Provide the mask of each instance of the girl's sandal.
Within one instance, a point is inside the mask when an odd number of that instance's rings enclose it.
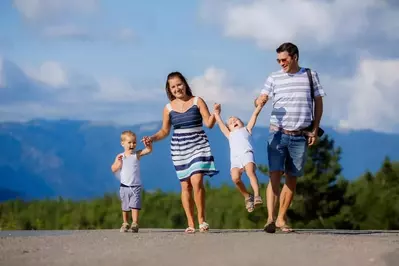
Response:
[[[203,222],[203,223],[199,225],[199,231],[202,232],[207,232],[209,229],[209,224],[205,222]]]
[[[245,199],[245,206],[248,212],[250,213],[254,211],[254,203],[252,199],[252,197],[248,197],[250,198]]]
[[[194,234],[195,232],[195,228],[191,227],[189,227],[185,229],[185,233],[190,234]]]

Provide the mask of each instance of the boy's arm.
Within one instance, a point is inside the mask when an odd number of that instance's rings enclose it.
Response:
[[[114,163],[111,166],[111,170],[114,174],[115,173],[121,169],[122,163],[122,156],[124,155],[118,154],[115,159]]]
[[[146,145],[146,147],[144,149],[140,150],[137,151],[138,159],[139,159],[143,156],[150,154],[152,151],[152,143],[148,144],[150,145]]]
[[[246,127],[250,134],[252,134],[252,130],[256,123],[257,119],[258,116],[264,105],[264,104],[265,103],[257,105],[257,106],[254,111]]]
[[[218,124],[220,129],[227,139],[228,138],[229,138],[230,131],[229,130],[223,122],[219,114],[215,112],[215,116],[217,124]]]

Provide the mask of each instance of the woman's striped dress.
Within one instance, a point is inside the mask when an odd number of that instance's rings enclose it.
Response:
[[[174,130],[171,141],[171,154],[173,163],[179,180],[182,181],[197,173],[201,173],[205,175],[212,176],[219,172],[215,167],[214,158],[212,155],[208,139],[202,127],[202,118],[197,103],[198,97],[194,97],[193,104],[185,113],[180,113],[173,110],[170,104],[166,105],[169,111],[170,120]]]

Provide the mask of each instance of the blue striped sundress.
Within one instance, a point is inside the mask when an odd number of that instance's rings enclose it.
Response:
[[[172,109],[171,104],[166,105],[169,111],[170,120],[173,127],[173,134],[171,140],[171,155],[178,179],[183,181],[195,174],[200,173],[210,176],[210,177],[220,172],[215,167],[214,158],[212,155],[207,135],[205,133],[202,127],[202,117],[197,104],[198,97],[195,97],[193,101],[193,105],[184,113],[177,112]]]

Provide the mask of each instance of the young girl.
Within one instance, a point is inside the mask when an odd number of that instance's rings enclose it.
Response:
[[[255,207],[262,205],[263,202],[261,196],[259,196],[259,189],[258,180],[256,174],[256,166],[254,158],[254,153],[251,141],[252,134],[252,130],[259,114],[264,105],[261,104],[257,106],[253,113],[247,126],[238,118],[233,116],[228,119],[227,126],[224,124],[220,116],[220,105],[215,103],[214,110],[215,118],[222,132],[229,141],[231,165],[231,173],[232,179],[238,189],[245,199],[245,205],[248,212],[252,212]],[[241,176],[244,170],[249,178],[254,194],[254,196],[249,193],[241,180]]]

